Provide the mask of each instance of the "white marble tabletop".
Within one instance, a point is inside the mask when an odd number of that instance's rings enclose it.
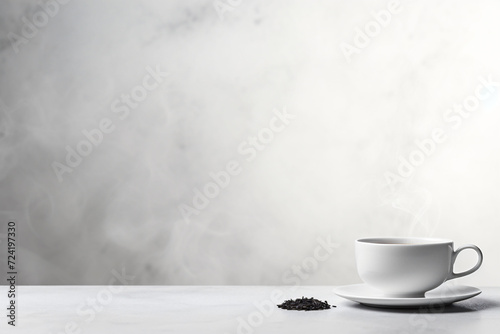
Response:
[[[396,333],[490,333],[500,326],[500,288],[482,288],[483,292],[479,296],[445,307],[430,309],[391,310],[366,307],[343,299],[333,294],[333,286],[281,287],[257,286],[17,286],[17,300],[16,329],[8,325],[4,314],[0,326],[0,333],[45,333],[49,334],[72,333],[226,333],[248,334],[253,333]],[[337,306],[329,310],[305,312],[301,311],[288,311],[277,308],[274,302],[303,296],[314,297]],[[4,285],[0,289],[0,300],[4,305],[8,289]]]

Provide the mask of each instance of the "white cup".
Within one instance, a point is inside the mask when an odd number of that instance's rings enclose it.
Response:
[[[384,237],[380,238],[365,238],[356,240],[355,244],[357,268],[359,276],[368,285],[381,291],[384,296],[391,297],[423,297],[426,291],[432,290],[448,280],[468,275],[474,272],[481,266],[483,259],[482,251],[476,245],[466,245],[454,250],[453,241],[444,239],[424,238],[405,238]],[[472,249],[477,252],[478,260],[474,267],[461,273],[453,273],[453,267],[458,254],[465,249]]]

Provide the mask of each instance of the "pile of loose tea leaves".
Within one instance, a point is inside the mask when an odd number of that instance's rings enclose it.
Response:
[[[289,310],[302,310],[306,311],[319,310],[329,309],[335,305],[329,305],[327,301],[322,302],[314,298],[307,298],[303,297],[295,300],[290,299],[277,306],[282,309]]]

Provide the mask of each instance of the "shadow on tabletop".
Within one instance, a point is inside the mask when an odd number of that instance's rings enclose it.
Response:
[[[417,312],[425,314],[427,313],[431,314],[444,313],[442,314],[451,313],[455,313],[474,312],[489,309],[500,308],[500,301],[482,297],[476,297],[471,299],[447,305],[438,305],[421,307],[411,308],[391,308],[370,306],[361,304],[353,304],[351,307],[355,309],[377,312],[402,313],[404,314]]]

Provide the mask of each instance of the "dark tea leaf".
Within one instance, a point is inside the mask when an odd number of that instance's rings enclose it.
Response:
[[[279,308],[287,310],[301,310],[305,311],[320,310],[329,309],[336,306],[332,305],[330,306],[327,301],[322,302],[314,298],[307,298],[303,297],[298,299],[293,300],[291,299],[286,301],[281,304],[277,305]]]

